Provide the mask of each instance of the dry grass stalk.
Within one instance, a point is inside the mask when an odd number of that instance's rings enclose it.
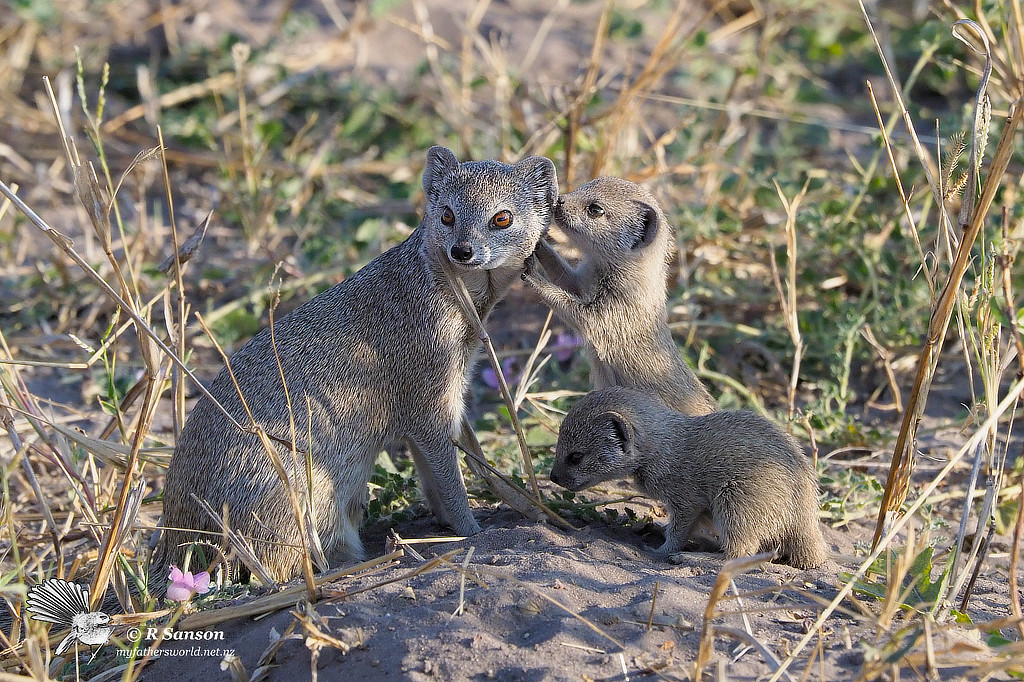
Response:
[[[15,194],[4,182],[0,181],[0,193],[6,197],[28,218],[32,225],[41,231],[115,303],[121,311],[128,315],[135,325],[140,337],[147,339],[175,363],[182,372],[192,380],[197,389],[207,397],[225,416],[233,426],[246,433],[251,433],[250,429],[242,426],[212,395],[200,380],[184,364],[180,364],[174,352],[160,337],[143,317],[109,285],[106,281],[75,249],[71,240],[48,224]]]
[[[903,403],[900,389],[893,365],[893,353],[879,342],[875,336],[869,324],[865,324],[861,330],[861,335],[876,352],[882,364],[886,375],[890,390],[893,396],[893,403],[898,414],[903,412]],[[876,393],[882,391],[881,386]],[[871,398],[874,400],[875,396]]]
[[[1008,209],[1004,206],[1002,227],[1003,241],[1003,252],[999,262],[1002,273],[1002,286],[1007,315],[1010,322],[1011,336],[1015,345],[1018,364],[1018,376],[1024,376],[1024,345],[1016,314],[1017,309],[1011,281],[1011,269],[1016,256],[1016,249],[1011,253],[1008,220]],[[1009,566],[1009,584],[1011,612],[1018,621],[1017,626],[1019,632],[1024,638],[1024,614],[1021,607],[1021,598],[1019,588],[1019,562],[1021,550],[1021,540],[1024,533],[1024,471],[1019,480],[1018,507],[1014,527]],[[1015,11],[1019,14],[1020,7],[1015,3]]]
[[[715,632],[718,628],[711,622],[725,613],[716,609],[718,604],[723,598],[735,576],[749,571],[760,566],[774,558],[774,554],[768,553],[734,559],[724,563],[709,594],[708,600],[703,617],[699,647],[692,674],[693,680],[700,680],[706,667],[709,663],[713,645]],[[775,660],[773,656],[765,660]]]
[[[925,409],[928,391],[938,360],[938,352],[950,321],[961,283],[971,259],[971,249],[984,223],[993,200],[1008,166],[1014,148],[1013,141],[1023,113],[1018,101],[1012,106],[977,203],[970,212],[969,221],[963,225],[963,234],[944,285],[932,311],[925,343],[919,354],[918,367],[913,386],[909,394],[887,479],[873,541],[876,547],[885,531],[899,511],[906,498],[915,455],[916,429]],[[937,197],[941,197],[941,191],[930,170],[926,170]],[[976,104],[979,108],[986,84],[985,80],[980,84]],[[977,168],[972,166],[968,185],[974,185]],[[972,132],[972,139],[977,143],[983,132],[975,128]],[[906,113],[907,127],[913,130],[912,123]],[[981,118],[976,117],[975,124],[981,124]],[[967,211],[961,211],[961,216],[967,215]],[[893,82],[894,91],[898,91]]]
[[[303,575],[309,598],[315,600],[315,583],[312,565],[312,556],[309,545],[309,532],[306,522],[306,516],[303,512],[295,487],[284,466],[276,447],[266,432],[253,417],[246,398],[231,367],[229,358],[203,320],[200,314],[196,312],[196,318],[220,355],[230,378],[250,422],[252,431],[256,433],[273,468],[284,488],[299,530],[299,535],[303,544],[301,548],[301,561]],[[293,438],[287,442],[290,451],[295,452],[297,448],[293,432]],[[274,348],[275,359],[280,363],[275,346]],[[293,420],[293,413],[289,408],[289,417]]]
[[[309,594],[305,585],[295,585],[256,599],[249,603],[201,612],[183,619],[177,626],[179,630],[202,630],[236,618],[259,616],[290,607],[305,598],[302,593]],[[371,560],[316,576],[315,581],[316,596],[328,596],[323,587],[325,584],[391,565],[404,555],[401,549]]]
[[[132,516],[129,506],[136,465],[143,442],[150,429],[162,391],[161,387],[166,369],[162,360],[158,360],[154,347],[140,330],[137,338],[139,351],[145,366],[145,396],[138,414],[119,494],[107,531],[102,540],[90,593],[91,608],[97,608],[104,596],[116,559],[120,554],[119,540],[123,540],[127,533],[126,525]],[[61,133],[66,160],[73,176],[73,183],[121,289],[122,297],[117,298],[124,311],[148,327],[147,312],[138,305],[138,289],[136,280],[128,264],[129,278],[125,278],[118,260],[112,251],[110,213],[112,206],[116,211],[115,190],[107,172],[107,182],[111,193],[108,200],[91,164],[82,163],[73,139],[66,134],[60,109],[48,79],[44,79],[56,124]],[[69,253],[77,255],[66,238],[54,239],[58,234],[52,228],[46,233]],[[101,95],[97,116],[101,116],[103,100]],[[125,262],[131,264],[126,247]],[[87,111],[87,117],[95,126],[95,122]]]
[[[594,87],[601,66],[602,56],[614,7],[614,0],[605,0],[595,31],[587,71],[577,96],[566,116],[565,143],[565,162],[564,177],[569,184],[573,182],[575,171],[575,154],[577,139],[580,130],[583,111],[595,93]]]
[[[181,245],[179,240],[175,215],[172,190],[167,163],[162,128],[157,127],[165,194],[167,203],[173,250],[171,255],[173,280],[176,287],[175,306],[175,316],[167,315],[168,336],[174,341],[174,349],[182,365],[185,360],[185,331],[187,319],[186,305],[182,269],[183,265],[179,252]],[[173,409],[172,413],[175,441],[185,420],[185,384],[181,375],[177,368],[172,368]]]
[[[447,565],[450,559],[463,552],[463,549],[456,549],[429,560],[408,572],[396,577],[387,579],[362,588],[342,591],[325,589],[322,595],[327,599],[348,599],[355,595],[370,591],[386,585],[404,581],[421,574],[429,572],[441,565]]]
[[[808,190],[810,180],[808,177],[799,193],[791,201],[786,198],[780,186],[775,181],[775,188],[786,212],[786,240],[787,266],[785,288],[781,280],[774,249],[769,249],[772,277],[787,330],[794,345],[793,363],[788,390],[788,416],[790,430],[794,419],[796,391],[804,348],[803,340],[800,332],[797,302],[797,282],[796,269],[797,253],[796,230],[796,215],[800,205]]]
[[[501,571],[478,565],[472,571],[451,563],[445,558],[444,563],[449,567],[458,572],[467,574],[470,578],[480,582],[476,574],[488,576],[512,583],[529,591],[541,599],[553,605],[582,623],[597,634],[606,639],[614,645],[621,651],[628,651],[625,646],[590,620],[558,601],[536,586],[518,579]]]
[[[476,330],[479,338],[483,345],[499,383],[500,391],[509,413],[511,422],[517,437],[523,467],[527,474],[533,496],[512,485],[497,485],[492,489],[500,498],[511,490],[528,497],[534,505],[544,510],[554,522],[564,528],[573,528],[556,513],[544,506],[533,466],[532,457],[517,412],[516,406],[502,372],[501,365],[489,336],[476,310],[465,284],[449,266],[444,271],[459,304],[467,318]],[[472,428],[464,418],[463,431]],[[489,476],[483,479],[490,485]],[[473,447],[470,443],[467,449],[472,451]],[[475,448],[479,449],[478,440]],[[475,437],[469,442],[476,441]]]
[[[874,562],[923,505],[931,499],[933,493],[969,451],[973,450],[981,440],[987,437],[987,433],[1016,401],[1024,390],[1024,376],[1012,385],[1003,399],[969,439],[950,459],[929,483],[925,486],[916,500],[910,505],[905,514],[895,520],[891,526],[839,592],[823,610],[804,636],[795,646],[778,671],[770,678],[769,682],[777,682],[784,670],[795,661],[796,657],[806,646],[844,599],[850,596],[858,581],[862,579]]]
[[[551,523],[566,530],[578,530],[556,512],[552,510],[539,499],[528,494],[488,462],[485,455],[468,419],[463,416],[461,440],[455,444],[467,457],[466,462],[471,471],[485,482],[493,493],[507,505],[527,518],[536,521],[545,515]]]
[[[890,127],[883,125],[882,116],[876,101],[871,83],[867,80],[866,84],[867,90],[876,118],[893,175],[910,229],[911,235],[915,245],[921,265],[921,270],[929,289],[930,296],[934,301],[936,285],[934,280],[938,263],[933,268],[929,268],[926,256],[921,245],[918,226],[900,178],[899,169],[892,148],[890,137]],[[894,122],[894,118],[889,119]],[[884,235],[887,239],[889,235]]]
[[[619,94],[614,104],[601,116],[610,116],[611,122],[604,132],[605,144],[600,147],[591,164],[590,177],[596,177],[605,173],[622,131],[637,115],[638,105],[658,84],[671,69],[677,65],[681,57],[689,47],[689,39],[717,14],[721,8],[728,4],[728,0],[718,0],[684,31],[683,25],[689,0],[678,0],[675,7],[649,57],[639,73]],[[746,15],[728,24],[740,31],[750,25]],[[567,168],[566,177],[571,178]]]

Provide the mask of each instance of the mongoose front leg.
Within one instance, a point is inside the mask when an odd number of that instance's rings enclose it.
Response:
[[[473,516],[468,504],[466,489],[459,465],[456,448],[451,441],[444,439],[443,431],[442,435],[425,439],[410,440],[410,447],[427,503],[435,517],[441,522],[450,526],[457,534],[467,536],[480,532],[480,528]]]
[[[584,303],[577,295],[553,282],[545,276],[537,272],[528,261],[528,266],[521,277],[533,286],[539,293],[543,301],[566,321],[575,327],[582,328],[584,317]]]
[[[665,529],[665,542],[653,552],[661,558],[667,558],[683,549],[691,537],[700,520],[700,509],[691,504],[679,509],[672,509],[671,518]]]
[[[580,284],[578,274],[554,249],[549,243],[542,239],[538,242],[534,255],[543,267],[548,281],[576,296],[580,296]]]

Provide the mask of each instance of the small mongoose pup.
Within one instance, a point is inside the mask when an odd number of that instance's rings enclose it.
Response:
[[[818,521],[818,487],[813,467],[794,439],[764,417],[746,411],[719,411],[696,417],[683,415],[644,393],[619,386],[591,392],[572,406],[562,423],[556,446],[556,459],[550,477],[557,485],[575,491],[615,478],[632,476],[642,492],[665,503],[671,513],[664,544],[655,552],[670,559],[685,546],[697,524],[709,516],[727,560],[774,550],[783,561],[801,569],[819,566],[826,560],[826,552]]]
[[[274,443],[304,507],[307,491],[312,491],[311,518],[327,561],[364,557],[358,531],[374,462],[381,451],[408,442],[426,501],[436,518],[464,536],[480,531],[470,509],[452,437],[458,434],[479,341],[449,285],[446,270],[460,274],[482,319],[523,273],[525,263],[548,226],[558,192],[554,164],[545,157],[529,157],[514,165],[491,161],[460,163],[450,150],[436,145],[428,151],[422,184],[427,204],[422,221],[408,238],[341,282],[262,330],[234,354],[209,388],[213,396],[243,425],[251,423],[232,380],[236,379],[253,419],[269,434],[296,447]],[[299,529],[283,486],[259,437],[239,431],[206,397],[198,400],[182,430],[168,470],[163,500],[165,529],[155,551],[155,572],[165,576],[170,563],[182,565],[185,544],[219,536],[219,528],[192,498],[193,493],[220,514],[225,508],[230,527],[250,541],[256,555],[276,581],[298,573],[302,544]],[[307,452],[313,463],[307,475]]]
[[[525,276],[552,310],[586,339],[586,349],[594,388],[621,385],[651,391],[668,406],[687,415],[703,415],[718,409],[717,403],[681,356],[667,323],[667,288],[668,262],[674,246],[673,231],[654,196],[642,186],[620,178],[602,176],[557,199],[553,219],[583,256],[576,268],[570,267],[546,241],[539,242],[535,256],[545,270],[543,276],[528,262]]]

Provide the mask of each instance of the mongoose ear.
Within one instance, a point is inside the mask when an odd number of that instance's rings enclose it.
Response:
[[[660,220],[658,212],[654,207],[642,202],[638,202],[640,211],[640,223],[631,250],[638,250],[651,244],[657,238],[660,227]]]
[[[609,411],[604,415],[607,420],[610,428],[610,432],[620,443],[625,451],[632,440],[632,428],[629,422],[624,416],[617,412]]]
[[[459,166],[459,161],[449,149],[443,146],[435,145],[428,149],[422,182],[424,192],[429,198],[432,194],[432,186],[442,178],[454,172]]]
[[[553,163],[550,159],[540,156],[531,156],[519,162],[515,167],[526,179],[533,192],[533,199],[540,205],[549,209],[553,207],[558,197],[558,189],[556,171]]]

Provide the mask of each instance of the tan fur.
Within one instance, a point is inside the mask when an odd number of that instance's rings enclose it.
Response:
[[[406,241],[381,255],[352,276],[274,323],[274,337],[294,415],[298,458],[285,445],[277,448],[301,499],[309,488],[303,451],[312,451],[314,527],[328,561],[363,558],[358,531],[369,479],[379,451],[409,442],[424,495],[435,516],[463,536],[480,531],[471,513],[452,438],[457,433],[464,407],[464,392],[473,369],[479,338],[459,307],[442,271],[452,267],[465,281],[480,315],[484,318],[523,271],[525,261],[548,224],[558,188],[551,160],[533,156],[513,166],[491,161],[462,163],[442,146],[429,150],[423,181],[427,203],[423,221]],[[273,578],[284,581],[298,571],[302,542],[286,493],[257,437],[239,431],[204,397],[194,407],[182,431],[168,470],[164,493],[165,531],[156,551],[155,574],[166,576],[168,564],[181,562],[184,544],[218,536],[193,532],[218,530],[190,495],[195,494],[219,513],[225,508],[230,525],[248,539]],[[286,398],[268,328],[263,330],[232,356],[229,362],[255,420],[269,433],[288,441],[291,432]],[[210,388],[213,395],[240,423],[249,421],[227,371],[221,371]],[[493,220],[500,211],[512,212],[512,224],[500,229]]]
[[[799,568],[813,568],[826,561],[826,552],[818,521],[818,487],[815,471],[795,440],[770,421],[751,412],[719,411],[694,418],[671,410],[647,395],[621,386],[590,392],[573,406],[560,427],[551,481],[570,490],[579,490],[610,479],[632,477],[642,492],[665,503],[671,514],[664,543],[656,552],[672,561],[689,540],[698,523],[709,517],[719,537],[726,560],[776,549],[784,561]]]
[[[555,313],[585,337],[594,388],[620,385],[651,391],[668,406],[688,415],[702,415],[719,409],[714,399],[682,358],[667,324],[666,297],[667,262],[674,244],[673,231],[655,198],[644,187],[620,178],[602,177],[587,183],[571,193],[559,196],[553,219],[583,256],[576,269],[569,266],[547,242],[540,241],[535,255],[544,269],[544,276],[529,264],[524,278],[532,284]]]

